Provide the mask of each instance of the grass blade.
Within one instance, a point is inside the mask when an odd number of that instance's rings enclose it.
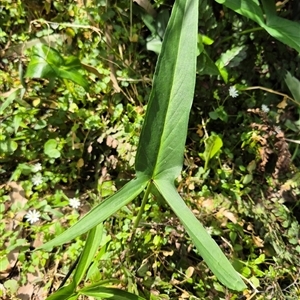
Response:
[[[68,285],[63,287],[59,289],[51,295],[50,296],[45,299],[47,300],[57,300],[68,299],[74,295],[74,286],[71,284]]]
[[[81,219],[74,225],[52,240],[43,245],[38,249],[48,249],[65,243],[86,232],[105,220],[121,208],[126,205],[143,191],[148,182],[148,178],[144,176],[141,176],[133,180],[128,183],[114,195],[108,198],[103,202],[98,205],[89,212]]]
[[[145,300],[145,299],[137,295],[116,288],[108,287],[104,287],[98,286],[100,287],[90,287],[92,288],[86,287],[79,291],[80,294],[92,297],[100,297],[105,299],[124,300]]]
[[[266,15],[266,24],[264,28],[269,34],[283,43],[294,49],[300,53],[300,41],[299,37],[300,25],[298,22],[293,21],[277,16],[275,2],[267,0],[262,0],[263,7]]]
[[[80,257],[79,261],[74,274],[73,282],[72,282],[75,287],[79,285],[94,257],[95,254],[100,244],[102,238],[103,228],[103,224],[99,224],[99,225],[90,230],[83,250]]]
[[[300,42],[299,38],[300,24],[297,22],[293,21],[277,16],[275,2],[268,0],[261,0],[263,6],[264,12],[263,12],[261,7],[258,4],[258,2],[252,0],[247,1],[241,0],[216,0],[216,2],[222,4],[240,14],[256,22],[269,33],[269,34],[283,43],[291,47],[300,52]],[[266,18],[266,22],[264,16],[265,12]]]
[[[163,180],[156,180],[154,183],[161,194],[176,214],[192,239],[194,244],[208,266],[220,281],[222,283],[226,286],[234,290],[240,291],[244,290],[246,286],[240,277],[216,243],[197,219],[184,202],[176,190],[176,188],[167,181]]]

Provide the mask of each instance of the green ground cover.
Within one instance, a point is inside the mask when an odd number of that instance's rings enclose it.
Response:
[[[0,251],[0,299],[11,299],[109,299],[298,299],[300,295],[299,267],[300,261],[299,226],[300,163],[299,148],[300,61],[299,8],[297,1],[274,2],[270,1],[199,1],[198,36],[179,26],[182,10],[174,17],[174,28],[165,32],[175,1],[103,1],[99,0],[77,1],[23,1],[11,0],[0,2],[0,219],[1,246]],[[216,273],[221,266],[206,259],[198,237],[192,234],[182,211],[182,219],[172,200],[179,195],[212,237],[248,287],[242,291],[238,284],[227,287],[226,277]],[[104,203],[109,203],[112,212],[119,203],[106,201],[123,187],[145,171],[150,188],[140,195],[133,187],[132,201],[118,210],[87,234],[79,220],[94,208],[102,222]],[[163,95],[169,86],[177,97],[170,96],[170,106],[181,110],[164,119],[167,132],[162,130],[162,157],[146,160],[157,150],[151,132],[158,129],[162,115],[159,104],[153,100],[157,88]],[[175,185],[178,193],[168,195],[170,188],[164,189],[164,171],[168,165],[172,169],[173,158],[168,155],[168,146],[178,145],[180,170],[180,155],[184,157],[182,171],[176,175]],[[77,223],[83,233],[70,241],[53,243],[51,248],[40,248]],[[185,114],[189,113],[188,130],[183,156],[179,150],[185,132],[180,132],[181,111],[186,123]],[[195,92],[188,83],[185,93],[181,91],[188,75],[195,78]],[[161,54],[162,78],[157,68],[156,79],[154,73],[159,52]],[[193,41],[197,47],[197,65],[193,63]],[[56,298],[54,292],[64,285],[66,289]],[[182,33],[177,44],[171,32]],[[159,124],[148,132],[146,124]],[[190,112],[184,103],[193,100]],[[178,60],[172,62],[178,45]],[[180,66],[188,72],[176,73]],[[82,292],[72,295],[74,289]]]

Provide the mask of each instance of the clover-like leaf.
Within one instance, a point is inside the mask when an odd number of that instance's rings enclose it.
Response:
[[[44,153],[50,157],[51,158],[57,158],[61,156],[60,152],[57,148],[58,144],[56,140],[55,139],[51,139],[47,141],[44,146]]]

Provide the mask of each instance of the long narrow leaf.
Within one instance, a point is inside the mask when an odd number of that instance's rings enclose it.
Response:
[[[75,224],[61,234],[50,241],[39,247],[43,249],[48,249],[61,244],[65,243],[86,232],[105,220],[121,208],[126,205],[143,191],[148,181],[148,177],[144,176],[140,176],[133,180],[128,183],[121,189],[115,194],[104,201],[94,208]]]
[[[174,181],[181,171],[190,109],[192,104],[194,92],[196,71],[197,40],[198,22],[198,1],[193,0],[179,1],[177,0],[174,5],[171,17],[166,30],[161,52],[159,56],[154,76],[153,86],[141,135],[136,160],[136,171],[147,175],[153,178],[159,174],[165,174],[169,179]]]
[[[285,78],[285,82],[291,93],[294,99],[300,104],[300,82],[296,77],[292,76],[290,72],[287,71],[286,74]]]
[[[260,25],[261,26],[265,25],[264,24],[264,18],[263,13],[258,1],[256,0],[246,0],[248,1],[242,0],[214,0],[220,4],[222,4],[240,14],[254,21]]]
[[[25,108],[29,108],[31,107],[27,102],[23,100],[23,97],[26,91],[26,89],[21,86],[17,88],[15,88],[5,93],[0,94],[0,114],[1,116],[7,107],[8,107],[15,101],[21,105],[27,107]],[[2,96],[5,99],[2,103]]]
[[[5,110],[5,109],[11,105],[15,99],[16,98],[17,98],[19,93],[22,88],[20,87],[21,88],[16,88],[12,90],[7,93],[6,92],[7,97],[0,105],[0,116]],[[0,96],[1,97],[2,97],[2,93]]]
[[[300,40],[299,38],[300,24],[297,22],[285,19],[276,15],[276,10],[275,1],[267,0],[262,0],[264,11],[264,13],[257,0],[214,0],[217,2],[224,5],[229,8],[242,15],[256,22],[269,33],[269,34],[283,43],[291,47],[300,52]],[[265,20],[263,12],[266,16],[266,20]]]
[[[141,297],[131,293],[116,288],[106,287],[93,287],[91,288],[87,287],[80,290],[79,293],[80,294],[92,297],[100,297],[105,299],[124,300],[145,300],[145,299]]]
[[[74,295],[74,288],[72,284],[70,284],[68,285],[63,287],[58,290],[48,297],[47,296],[46,300],[57,300],[68,299],[72,296]]]
[[[300,38],[299,40],[300,24],[297,22],[293,21],[277,16],[275,2],[268,0],[262,0],[263,7],[267,17],[266,22],[265,29],[269,34],[283,43],[300,52]]]
[[[232,266],[216,243],[186,205],[176,190],[176,188],[167,181],[163,180],[156,180],[154,183],[161,194],[176,214],[192,239],[194,244],[210,269],[224,285],[234,290],[240,291],[244,290],[246,286],[239,275]]]
[[[99,224],[99,225],[93,228],[89,231],[87,239],[84,248],[82,252],[77,266],[74,274],[73,283],[74,287],[77,287],[80,283],[93,259],[96,252],[100,244],[102,238],[103,228],[103,224]]]

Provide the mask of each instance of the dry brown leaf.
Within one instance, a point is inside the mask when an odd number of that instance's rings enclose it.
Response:
[[[252,235],[252,239],[254,243],[257,247],[262,248],[264,247],[264,241],[258,236],[256,236]]]
[[[35,249],[41,246],[42,246],[42,245],[44,242],[44,232],[37,232],[35,236],[35,238],[32,243],[32,247]]]
[[[8,185],[12,190],[10,194],[11,203],[13,204],[17,203],[21,206],[19,207],[24,207],[28,200],[26,199],[24,190],[21,185],[16,182],[12,181],[8,183]]]
[[[223,216],[224,216],[228,219],[233,223],[235,224],[237,223],[237,219],[235,215],[231,212],[227,210],[224,210],[223,212]]]
[[[287,103],[287,99],[285,96],[283,99],[277,106],[279,109],[285,109],[285,108],[288,104]]]
[[[76,166],[77,168],[78,169],[82,168],[84,165],[84,161],[81,157],[77,162]]]
[[[191,278],[194,272],[195,268],[191,266],[189,267],[188,268],[185,273],[187,278]]]
[[[196,133],[200,136],[198,137],[203,137],[204,133],[203,128],[203,126],[199,124],[197,126],[197,130]]]
[[[174,252],[173,250],[169,251],[162,251],[162,252],[165,257],[169,256],[173,256]]]
[[[194,182],[190,182],[192,183],[189,183],[188,188],[190,190],[194,190],[195,189],[195,185]]]
[[[214,208],[214,204],[213,199],[211,199],[209,198],[202,202],[202,207],[206,208],[207,211],[213,211],[215,207]]]
[[[291,190],[293,182],[292,180],[287,180],[282,186],[281,184],[280,191],[283,192]]]
[[[109,135],[108,135],[106,140],[106,144],[107,146],[115,149],[116,147],[117,149],[118,143],[118,142],[113,136]]]
[[[182,291],[182,293],[180,297],[178,298],[184,300],[185,299],[189,299],[190,298],[190,294],[188,292],[184,291]]]
[[[30,300],[32,297],[34,291],[34,287],[33,284],[29,283],[27,283],[27,284],[19,288],[17,292],[17,297],[21,300]]]
[[[94,67],[83,63],[81,63],[82,67],[89,72],[94,74],[95,75],[100,79],[101,79],[105,76],[103,74],[99,73],[99,70],[98,72],[97,68]]]
[[[12,270],[15,265],[16,265],[20,251],[19,252],[19,248],[17,248],[13,250],[7,255],[8,265],[7,264],[6,269],[1,271],[0,274],[0,279],[4,279],[8,277]],[[1,267],[2,270],[3,266],[3,264]]]
[[[23,286],[20,287],[17,292],[17,297],[20,299],[25,300],[29,300],[34,299],[43,300],[47,298],[47,292],[41,287],[45,285],[45,282],[42,282],[43,275],[41,273],[37,268],[35,272],[36,273],[28,273],[27,276],[27,284]]]
[[[114,88],[115,92],[120,93],[121,91],[121,89],[118,83],[116,73],[115,67],[113,61],[114,63],[114,57],[113,55],[109,55],[108,60],[108,62],[110,70],[110,78]],[[106,26],[105,35],[107,46],[107,51],[109,52],[111,48],[111,34],[113,27],[113,26],[109,24],[109,25]]]
[[[21,238],[22,232],[18,229],[19,222],[21,222],[27,212],[23,209],[26,204],[28,200],[26,199],[24,190],[20,184],[12,181],[7,184],[11,189],[10,196],[10,205],[13,205],[18,208],[18,209],[15,215],[6,214],[5,219],[1,221],[4,222],[6,231],[19,231],[18,238]],[[1,271],[0,278],[6,278],[10,273],[13,267],[16,265],[20,251],[19,250],[19,246],[11,251],[7,255],[7,259],[9,263],[6,268],[7,269]],[[6,247],[10,244],[7,242],[2,246]],[[9,210],[9,206],[7,209]]]

